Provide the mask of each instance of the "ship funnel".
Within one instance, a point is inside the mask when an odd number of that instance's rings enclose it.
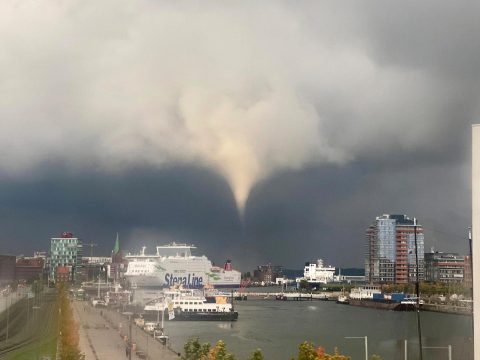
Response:
[[[226,271],[230,271],[232,270],[232,266],[231,261],[229,258],[228,261],[227,259],[224,266],[224,270]]]

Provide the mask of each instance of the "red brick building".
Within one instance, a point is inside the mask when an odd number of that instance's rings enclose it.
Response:
[[[55,279],[56,284],[65,283],[70,282],[71,278],[70,273],[70,267],[64,266],[60,266],[56,268]]]
[[[19,258],[16,262],[16,280],[23,280],[27,281],[36,280],[40,279],[43,275],[44,264],[44,260],[41,258]]]

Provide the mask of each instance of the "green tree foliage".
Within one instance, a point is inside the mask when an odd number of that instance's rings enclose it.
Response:
[[[432,283],[422,282],[420,285],[420,294],[426,296],[438,295],[443,294],[443,295],[454,294],[468,296],[470,295],[470,289],[465,287],[463,284],[459,283],[450,284],[442,283]],[[403,292],[404,293],[415,294],[415,284],[411,283],[409,284],[392,284],[384,285],[382,289],[385,293]]]
[[[325,349],[322,347],[315,348],[314,344],[307,342],[303,342],[299,347],[299,351],[297,357],[291,360],[351,360],[351,357],[347,356],[341,354],[336,347],[332,355],[325,353]]]
[[[316,350],[313,345],[312,343],[307,342],[303,342],[299,347],[299,351],[296,360],[317,360],[318,358]]]
[[[184,346],[184,354],[182,357],[183,360],[200,360],[207,359],[208,354],[210,350],[210,344],[208,343],[200,344],[198,336],[197,338],[189,340]]]
[[[251,279],[252,277],[251,272],[247,272],[243,273],[241,277],[243,278],[241,279]]]
[[[236,360],[233,354],[227,352],[225,343],[220,339],[213,348],[209,343],[200,344],[199,339],[195,338],[187,342],[184,346],[184,354],[182,357],[183,360]]]
[[[371,360],[382,360],[382,358],[378,355],[372,355]]]
[[[263,355],[260,349],[258,349],[253,352],[253,354],[247,359],[250,360],[265,360]]]
[[[215,346],[210,351],[209,355],[208,360],[235,360],[235,358],[233,354],[227,352],[225,343],[221,340],[219,340]]]
[[[304,290],[306,291],[311,289],[311,287],[307,280],[303,279],[301,279],[299,285],[299,289],[300,291]]]
[[[58,304],[60,320],[59,337],[60,335],[60,352],[57,357],[62,360],[82,360],[86,357],[80,352],[79,346],[78,329],[74,319],[72,310],[68,296],[68,289],[66,285],[60,285],[58,291],[59,291]]]
[[[236,360],[235,356],[227,351],[225,343],[221,340],[218,341],[216,345],[212,347],[209,343],[200,344],[199,339],[195,338],[188,341],[184,346],[184,354],[182,357],[183,360]],[[299,351],[297,357],[290,360],[351,360],[351,356],[342,355],[336,347],[333,354],[326,354],[324,347],[316,347],[312,344],[314,343],[304,342],[299,346]],[[260,349],[256,349],[247,360],[265,360],[265,359]],[[377,355],[373,355],[371,360],[383,360]]]

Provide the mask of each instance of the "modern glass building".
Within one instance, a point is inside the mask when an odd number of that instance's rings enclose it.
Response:
[[[415,235],[416,233],[418,260],[419,264],[418,268],[420,281],[424,279],[424,237],[422,225],[415,224],[413,220],[404,215],[391,215],[385,214],[376,218],[375,222],[367,228],[366,235],[365,274],[366,280],[370,283],[401,283],[416,282],[416,276]]]
[[[55,281],[57,269],[59,267],[68,267],[70,270],[70,281],[75,282],[81,266],[82,256],[82,246],[78,238],[74,237],[72,233],[64,232],[61,237],[55,238],[51,238],[51,260],[49,277],[50,281]]]

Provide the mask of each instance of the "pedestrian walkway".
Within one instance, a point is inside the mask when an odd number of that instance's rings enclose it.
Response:
[[[74,317],[76,322],[78,326],[79,340],[79,346],[82,352],[85,356],[85,360],[96,360],[98,359],[95,353],[93,348],[90,344],[91,341],[84,326],[88,326],[88,318],[87,320],[86,315],[85,303],[79,302],[74,302],[73,311]],[[82,316],[84,320],[80,320]]]
[[[132,324],[132,337],[137,349],[142,351],[146,354],[148,354],[148,358],[152,359],[177,360],[180,358],[179,354],[175,351],[162,345],[158,340],[154,340],[152,336],[134,324]],[[104,310],[102,313],[104,318],[108,321],[110,325],[118,330],[118,332],[124,336],[128,336],[129,332],[129,324],[128,317],[124,316],[119,312],[111,310]]]
[[[79,325],[79,343],[81,350],[85,355],[85,360],[106,360],[127,358],[127,344],[124,337],[128,335],[128,319],[119,313],[103,308],[94,308],[86,302],[80,301],[74,301],[74,312]],[[164,347],[144,331],[133,324],[132,327],[132,340],[136,344],[136,348],[132,353],[132,359],[151,359],[168,360],[179,359],[178,355],[169,349]],[[137,356],[137,351],[142,351],[146,357]]]

